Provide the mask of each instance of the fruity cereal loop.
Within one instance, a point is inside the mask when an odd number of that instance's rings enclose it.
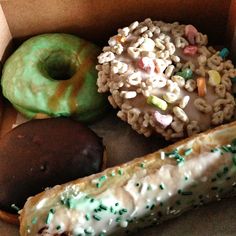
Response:
[[[168,140],[192,135],[208,129],[209,127],[219,125],[232,119],[235,107],[235,102],[234,98],[231,94],[232,86],[232,80],[236,79],[236,70],[231,61],[226,59],[229,53],[228,49],[224,48],[220,51],[216,51],[213,47],[207,46],[208,40],[207,36],[198,31],[193,25],[182,25],[177,22],[171,24],[160,21],[154,21],[147,19],[140,23],[136,21],[129,26],[118,30],[118,34],[110,38],[108,42],[109,46],[103,47],[103,52],[98,57],[99,66],[97,64],[98,76],[97,84],[99,93],[110,92],[109,101],[114,108],[119,108],[117,116],[131,125],[134,130],[148,137],[153,133],[160,133]]]

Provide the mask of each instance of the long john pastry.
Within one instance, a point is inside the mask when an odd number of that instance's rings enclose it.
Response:
[[[174,217],[187,210],[214,200],[219,200],[223,197],[235,194],[236,184],[236,121],[184,140],[159,151],[137,159],[122,165],[107,169],[101,173],[73,181],[63,185],[55,187],[28,199],[20,215],[20,232],[22,236],[29,235],[100,235],[122,235],[146,226],[160,223],[164,220]]]

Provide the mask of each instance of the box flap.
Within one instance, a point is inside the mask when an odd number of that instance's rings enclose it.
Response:
[[[148,17],[153,19],[166,21],[170,22],[175,21],[180,21],[184,23],[191,23],[199,27],[200,31],[208,33],[210,39],[215,43],[222,43],[223,38],[218,36],[225,34],[230,4],[230,0],[223,1],[209,0],[164,0],[151,0],[147,1],[141,0],[114,0],[110,1],[106,0],[69,0],[65,1],[61,0],[33,0],[29,1],[21,0],[15,1],[3,1],[2,6],[5,14],[13,37],[18,38],[28,37],[33,35],[48,32],[68,32],[77,34],[92,41],[97,42],[106,41],[116,31],[118,27],[122,27],[127,25],[136,20],[142,20]]]
[[[1,31],[0,44],[0,59],[1,65],[5,59],[7,55],[6,55],[11,45],[12,36],[9,29],[4,13],[0,4],[0,27]]]

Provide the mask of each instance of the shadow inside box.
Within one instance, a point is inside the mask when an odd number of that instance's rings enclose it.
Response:
[[[103,138],[103,142],[106,148],[107,152],[108,159],[107,166],[108,167],[120,164],[131,160],[135,158],[144,156],[145,155],[156,151],[163,147],[167,146],[172,143],[166,141],[163,137],[155,135],[147,138],[143,135],[139,134],[131,128],[131,126],[125,122],[119,119],[116,115],[116,111],[110,111],[104,118],[89,126],[99,136]]]

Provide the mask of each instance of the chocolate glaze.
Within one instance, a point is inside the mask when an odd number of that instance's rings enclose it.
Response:
[[[47,187],[51,187],[57,184],[61,184],[77,178],[89,175],[100,171],[103,164],[103,153],[104,149],[101,138],[88,128],[75,121],[63,118],[50,118],[52,119],[34,120],[21,125],[11,131],[3,137],[0,141],[0,209],[8,211],[14,212],[11,208],[11,203],[21,208],[28,197],[36,194],[42,191]]]

